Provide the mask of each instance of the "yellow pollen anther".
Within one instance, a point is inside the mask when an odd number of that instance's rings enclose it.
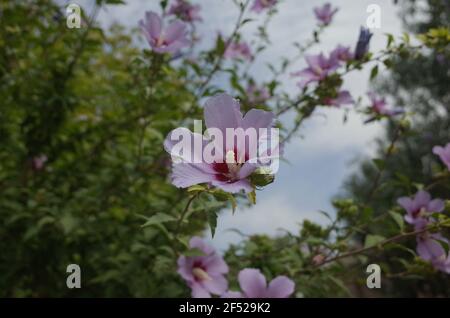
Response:
[[[161,33],[157,40],[156,46],[159,47],[163,45],[165,40],[164,37],[165,36]]]
[[[198,267],[194,267],[192,271],[193,275],[198,279],[202,281],[209,280],[211,279],[207,272],[206,272],[202,269]]]
[[[231,164],[236,163],[235,159],[235,155],[234,151],[230,150],[226,153],[225,159],[227,164]]]

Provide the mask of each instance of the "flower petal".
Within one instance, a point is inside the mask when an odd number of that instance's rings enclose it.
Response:
[[[197,283],[193,283],[191,287],[192,291],[192,297],[195,298],[211,298],[211,296],[207,289],[202,286],[201,284]]]
[[[412,213],[412,212],[414,208],[413,204],[413,200],[411,198],[407,197],[402,197],[397,200],[397,202],[398,204],[405,209],[408,213]]]
[[[171,176],[172,182],[176,187],[183,188],[189,187],[193,185],[204,183],[209,183],[215,180],[215,174],[208,172],[208,169],[212,169],[209,165],[205,164],[195,164],[181,163],[177,163],[172,165],[172,172]]]
[[[445,255],[445,251],[441,245],[440,243],[433,239],[429,238],[418,238],[418,243],[416,248],[419,255],[422,259],[427,260],[431,260],[436,259],[442,257],[442,255]]]
[[[221,298],[243,298],[243,296],[241,292],[231,291],[227,291],[226,293],[221,296]]]
[[[180,275],[184,279],[189,282],[194,280],[194,278],[192,274],[192,258],[187,258],[184,256],[180,256],[177,261],[178,266],[178,270],[177,271]]]
[[[256,170],[260,165],[256,163],[253,163],[245,162],[239,171],[238,177],[241,179],[245,179],[246,178]]]
[[[252,109],[246,113],[243,119],[243,123],[242,124],[244,129],[253,128],[257,129],[258,134],[260,128],[270,128],[275,117],[273,113],[271,112],[265,111],[258,109]]]
[[[306,54],[305,59],[307,63],[311,68],[320,67],[323,60],[324,59],[323,54],[318,54],[320,55],[307,55]]]
[[[188,129],[183,127],[179,127],[171,131],[167,136],[164,142],[164,149],[171,155],[173,159],[178,159],[183,162],[188,163],[203,163],[203,150],[209,142],[204,136],[198,133],[193,133]]]
[[[247,268],[240,271],[238,275],[238,279],[240,286],[242,290],[248,298],[260,298],[266,296],[266,280],[264,276],[260,271],[261,270],[251,268]]]
[[[189,242],[189,246],[192,248],[196,248],[202,251],[206,254],[208,255],[213,253],[215,252],[214,248],[206,243],[205,243],[203,239],[197,236],[195,236],[191,238]]]
[[[177,40],[184,38],[186,31],[186,24],[180,20],[176,20],[170,24],[165,30],[164,36],[166,41],[169,43],[171,43]]]
[[[414,198],[413,202],[415,206],[415,209],[422,207],[426,207],[430,201],[431,200],[431,196],[428,192],[421,190],[417,192]]]
[[[226,263],[220,255],[212,255],[206,259],[204,263],[204,264],[207,269],[208,274],[215,275],[228,273],[229,269]]]
[[[430,201],[427,207],[427,211],[430,212],[441,212],[444,210],[445,206],[445,204],[443,200],[439,199],[435,199],[431,201]]]
[[[233,182],[226,182],[215,180],[211,182],[214,186],[218,187],[227,192],[232,193],[237,193],[241,191],[242,189],[246,193],[252,192],[253,188],[249,181],[245,179],[243,179]]]
[[[150,12],[146,12],[146,21],[147,30],[151,36],[151,37],[156,38],[160,36],[162,28],[162,21],[160,17],[154,12],[152,11],[148,11]]]
[[[434,146],[432,150],[434,154],[438,155],[442,155],[444,152],[444,148],[440,146]]]
[[[235,128],[242,127],[242,115],[240,111],[240,107],[238,102],[228,94],[219,94],[208,99],[205,104],[204,111],[204,115],[205,121],[207,128],[217,128],[221,130],[225,140],[226,132],[226,128]]]
[[[294,292],[295,284],[292,280],[285,276],[278,276],[270,282],[267,291],[267,297],[270,298],[286,298],[288,297]]]
[[[214,276],[209,280],[203,281],[202,283],[206,290],[213,294],[220,295],[221,295],[226,291],[228,287],[228,283],[224,276],[222,275],[217,275],[219,276]]]

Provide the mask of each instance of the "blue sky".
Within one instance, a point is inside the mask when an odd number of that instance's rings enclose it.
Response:
[[[358,168],[354,161],[370,155],[375,144],[373,139],[384,132],[379,124],[363,125],[364,118],[351,112],[347,122],[343,124],[343,110],[321,109],[300,130],[297,136],[286,147],[285,154],[290,164],[282,163],[274,184],[257,193],[257,205],[250,208],[239,207],[234,215],[226,209],[219,217],[215,238],[210,242],[222,251],[231,242],[239,242],[240,236],[227,230],[234,228],[247,234],[264,233],[275,235],[282,229],[296,232],[301,221],[306,218],[319,222],[327,221],[317,210],[323,210],[331,212],[330,199],[342,190],[341,186],[346,177]],[[397,15],[397,7],[393,5],[391,0],[331,0],[332,5],[340,8],[330,28],[324,33],[321,44],[313,49],[310,53],[329,52],[338,44],[354,46],[361,25],[364,25],[368,16],[367,7],[371,4],[378,4],[381,9],[381,29],[375,29],[370,49],[375,51],[384,47],[386,40],[384,33],[401,34],[401,22]],[[279,12],[270,25],[269,32],[273,44],[261,57],[251,70],[256,78],[263,80],[270,75],[264,63],[283,56],[293,56],[295,52],[292,46],[293,41],[301,42],[308,39],[315,24],[315,20],[312,10],[327,1],[314,1],[284,0],[279,5]],[[219,28],[225,34],[229,33],[233,27],[237,11],[231,0],[191,0],[202,6],[203,22],[197,26],[204,46],[210,46]],[[101,23],[106,26],[114,22],[118,22],[131,28],[136,26],[146,10],[158,10],[158,0],[128,0],[126,6],[115,6],[101,12],[99,18]],[[370,68],[360,72],[351,74],[345,79],[344,88],[349,89],[354,96],[364,95],[369,90],[368,81]],[[285,77],[282,84],[292,93],[298,90],[293,79]],[[249,40],[256,29],[249,23],[244,32],[244,37]],[[89,7],[93,0],[81,0],[77,2],[84,7]],[[305,64],[302,60],[293,69],[299,69]],[[262,17],[252,13],[251,18],[262,19]],[[209,230],[204,235],[210,239]],[[284,120],[289,122],[289,114]]]

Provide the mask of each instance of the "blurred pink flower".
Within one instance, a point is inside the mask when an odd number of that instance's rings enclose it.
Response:
[[[426,232],[417,236],[417,245],[416,249],[419,256],[426,261],[430,261],[433,266],[436,269],[444,272],[450,274],[450,253],[447,253],[439,241],[444,242],[448,244],[450,242],[439,233],[430,233]]]
[[[45,165],[46,161],[47,163],[48,157],[45,155],[40,155],[38,156],[33,158],[32,161],[32,166],[34,170],[39,171],[43,169]]]
[[[308,67],[300,71],[290,74],[293,76],[299,76],[305,78],[297,84],[302,88],[312,82],[318,82],[326,78],[330,74],[336,70],[339,66],[339,62],[335,56],[330,56],[330,58],[326,58],[322,52],[318,55],[306,55],[305,57]]]
[[[254,104],[263,103],[270,98],[270,94],[268,89],[265,86],[259,87],[255,84],[254,83],[250,83],[246,89],[247,99],[251,104]]]
[[[251,60],[253,57],[251,51],[251,50],[248,44],[244,42],[241,42],[237,43],[233,43],[229,44],[224,54],[224,57],[229,58],[235,59],[240,58]]]
[[[407,197],[402,197],[397,200],[397,203],[405,209],[407,213],[404,218],[406,222],[414,226],[417,231],[424,228],[433,221],[430,217],[431,213],[442,212],[445,206],[443,200],[439,199],[433,199],[432,201],[431,195],[427,192],[422,190],[417,192],[413,198]]]
[[[354,55],[351,51],[350,47],[346,47],[341,45],[339,45],[331,52],[330,57],[331,55],[332,59],[336,59],[342,62],[346,62],[353,59]]]
[[[192,297],[197,298],[207,298],[211,297],[211,294],[220,295],[226,291],[228,287],[228,282],[224,276],[229,270],[227,265],[221,256],[217,254],[213,248],[205,243],[200,237],[193,237],[190,241],[190,247],[198,249],[204,253],[204,256],[194,256],[190,257],[182,256],[178,257],[178,272],[187,283],[192,291]]]
[[[277,2],[277,0],[255,0],[252,7],[251,6],[251,10],[257,13],[259,13],[266,9],[267,9],[274,6]]]
[[[326,257],[322,254],[318,254],[316,255],[312,258],[312,260],[313,264],[317,266],[320,266],[325,261]]]
[[[267,285],[266,279],[259,269],[247,268],[240,271],[238,275],[238,279],[242,292],[229,291],[222,296],[222,298],[287,298],[294,292],[295,284],[292,280],[285,276],[279,276],[275,278]]]
[[[168,12],[168,14],[176,15],[178,17],[182,20],[188,22],[198,21],[202,21],[202,19],[200,15],[201,6],[199,5],[193,5],[188,2],[189,1],[183,0],[176,0],[171,6]]]
[[[332,8],[331,3],[327,3],[321,7],[318,7],[314,8],[314,12],[316,16],[317,19],[321,24],[326,25],[330,24],[334,15],[338,10],[338,8]]]
[[[437,146],[433,147],[433,153],[439,156],[443,163],[447,166],[448,170],[450,170],[450,143],[447,143],[445,147],[439,146]]]
[[[187,38],[186,24],[179,20],[176,20],[171,23],[165,28],[163,28],[163,23],[161,18],[155,13],[150,11],[145,14],[145,21],[140,19],[139,25],[147,40],[154,51],[158,53],[175,53],[185,46],[189,45],[189,41]]]
[[[343,105],[349,105],[354,103],[354,100],[351,95],[349,91],[345,90],[343,90],[339,92],[337,97],[335,98],[325,98],[324,103],[326,105],[332,106],[339,107]]]
[[[380,97],[376,96],[373,92],[370,92],[367,94],[371,102],[371,110],[377,114],[387,116],[394,116],[400,114],[402,114],[404,111],[400,109],[392,109],[388,108],[386,100],[384,97]]]

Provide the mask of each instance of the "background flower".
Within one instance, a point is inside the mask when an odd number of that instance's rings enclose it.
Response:
[[[324,79],[333,72],[339,67],[339,62],[335,56],[331,56],[328,58],[325,57],[323,53],[316,55],[306,55],[305,59],[309,67],[297,72],[291,74],[294,76],[299,76],[304,78],[298,84],[298,86],[303,87],[313,82],[318,82]]]
[[[314,9],[314,13],[315,13],[317,19],[321,24],[326,25],[330,24],[334,15],[338,10],[338,8],[332,8],[331,3],[327,3],[321,7],[318,7]]]
[[[345,90],[343,90],[338,92],[338,96],[335,98],[325,98],[324,103],[326,105],[339,107],[343,105],[347,105],[355,103],[354,102],[354,100],[351,95],[349,91]]]
[[[278,276],[275,278],[267,285],[266,279],[259,269],[248,268],[240,271],[238,275],[238,279],[242,292],[229,291],[221,297],[226,298],[287,298],[293,294],[295,287],[295,283],[285,276]]]
[[[201,6],[199,5],[193,5],[187,1],[185,0],[176,0],[170,7],[168,14],[176,15],[178,17],[182,20],[187,22],[202,21],[202,19],[200,15]]]
[[[444,201],[440,199],[431,199],[431,195],[427,192],[422,190],[417,192],[413,198],[404,197],[399,198],[397,202],[401,206],[406,210],[405,221],[412,225],[414,225],[417,230],[421,229],[428,225],[431,221],[430,214],[436,212],[442,212],[445,206]]]
[[[175,53],[189,44],[189,40],[187,38],[187,33],[186,26],[181,20],[176,20],[171,23],[165,28],[163,26],[163,20],[154,12],[150,11],[145,14],[145,20],[140,20],[139,25],[148,42],[154,51],[158,53]]]
[[[252,55],[251,50],[248,44],[244,42],[239,42],[237,43],[231,43],[227,48],[224,54],[225,57],[233,59],[240,58],[247,59],[245,60],[250,60],[252,59]]]
[[[450,171],[450,143],[446,143],[448,144],[444,147],[438,146],[433,147],[433,153],[439,156],[442,161],[447,167]]]
[[[266,9],[268,9],[273,6],[277,3],[277,0],[254,0],[251,10],[257,13],[259,13]]]
[[[211,294],[220,295],[226,291],[228,286],[227,280],[225,279],[224,274],[228,273],[228,267],[223,258],[218,255],[212,247],[208,245],[199,237],[192,237],[190,241],[190,246],[193,250],[195,248],[201,251],[206,255],[202,256],[195,256],[191,257],[181,256],[178,259],[178,272],[187,283],[192,290],[192,297],[197,298],[209,298]]]

